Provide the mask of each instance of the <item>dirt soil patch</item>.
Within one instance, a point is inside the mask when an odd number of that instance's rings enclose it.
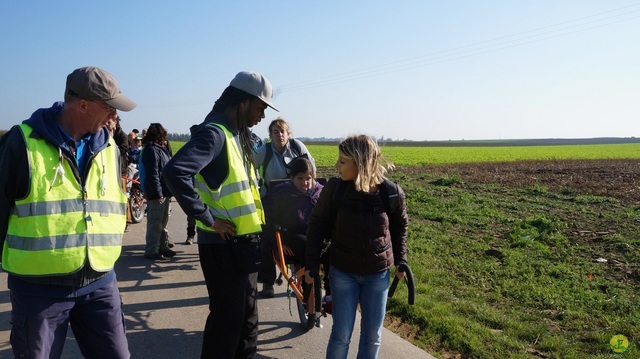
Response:
[[[640,186],[640,161],[632,159],[616,160],[576,160],[534,161],[487,163],[477,163],[398,168],[397,171],[411,173],[458,174],[462,181],[469,183],[494,183],[516,188],[542,185],[555,192],[563,190],[598,196],[612,197],[627,203],[639,203],[639,198],[638,194]]]

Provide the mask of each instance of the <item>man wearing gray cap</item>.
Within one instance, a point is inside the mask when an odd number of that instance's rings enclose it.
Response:
[[[165,182],[186,214],[196,219],[200,262],[209,295],[209,314],[205,325],[201,358],[255,358],[257,350],[258,321],[257,298],[257,271],[260,263],[259,236],[264,219],[253,161],[253,141],[249,129],[262,121],[267,106],[277,111],[272,102],[272,87],[268,80],[258,73],[244,71],[237,74],[216,102],[202,124],[192,127],[191,139],[172,158],[162,170]]]
[[[126,223],[125,212],[126,197],[120,187],[120,174],[118,149],[104,124],[117,117],[117,110],[130,111],[137,105],[121,93],[116,80],[112,75],[96,67],[82,67],[68,74],[63,102],[55,102],[52,107],[37,109],[30,118],[15,126],[0,139],[0,215],[0,249],[2,253],[2,267],[7,273],[12,305],[11,344],[15,358],[61,358],[69,323],[83,356],[89,358],[130,358],[114,265],[120,254],[122,239]]]

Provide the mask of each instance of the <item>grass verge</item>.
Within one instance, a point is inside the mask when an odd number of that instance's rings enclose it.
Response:
[[[485,358],[640,358],[640,306],[640,214],[638,204],[622,193],[627,187],[604,194],[595,191],[604,171],[617,172],[617,167],[602,169],[581,165],[573,166],[569,160],[562,171],[534,170],[548,175],[522,181],[521,176],[531,172],[530,168],[517,173],[496,171],[481,165],[471,165],[461,174],[455,167],[407,168],[392,173],[390,177],[398,181],[407,193],[407,204],[411,223],[408,241],[410,261],[416,280],[416,302],[412,307],[406,304],[406,291],[399,290],[387,305],[391,326],[427,351],[440,357]],[[554,173],[592,178],[592,185],[573,186],[571,181],[548,180]],[[621,354],[614,354],[609,342],[616,335],[624,335],[632,345]],[[527,163],[520,163],[520,169],[527,169]]]

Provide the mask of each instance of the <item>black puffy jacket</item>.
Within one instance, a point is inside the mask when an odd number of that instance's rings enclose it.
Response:
[[[386,270],[392,266],[406,263],[406,241],[408,225],[408,217],[406,211],[404,191],[398,186],[398,205],[387,213],[379,190],[372,194],[355,191],[353,180],[342,184],[348,186],[343,198],[333,198],[340,178],[333,178],[325,185],[317,204],[309,219],[307,235],[306,265],[310,269],[318,268],[322,243],[325,238],[331,238],[330,255],[331,265],[343,271],[364,275],[377,273]],[[340,205],[332,204],[335,200]]]

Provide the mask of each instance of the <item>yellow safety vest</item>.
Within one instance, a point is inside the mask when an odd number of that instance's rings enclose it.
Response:
[[[87,167],[88,173],[84,189],[76,179],[71,166],[60,150],[43,139],[30,137],[33,130],[30,126],[23,124],[19,126],[25,141],[30,168],[30,181],[29,192],[25,198],[17,200],[10,216],[2,257],[3,270],[16,275],[31,276],[64,275],[79,271],[87,261],[95,271],[104,272],[112,269],[121,252],[122,238],[126,224],[126,197],[120,185],[121,178],[117,170],[118,157],[115,142],[111,138],[108,146],[90,158]]]
[[[229,220],[235,224],[237,236],[261,232],[261,226],[264,222],[264,214],[260,197],[254,168],[252,163],[249,164],[248,174],[244,164],[243,157],[231,132],[222,124],[212,123],[224,131],[226,142],[226,151],[229,167],[228,174],[221,184],[219,188],[210,188],[202,175],[199,173],[194,176],[195,188],[204,202],[208,207],[213,217]],[[204,231],[214,232],[198,220],[197,226]]]

